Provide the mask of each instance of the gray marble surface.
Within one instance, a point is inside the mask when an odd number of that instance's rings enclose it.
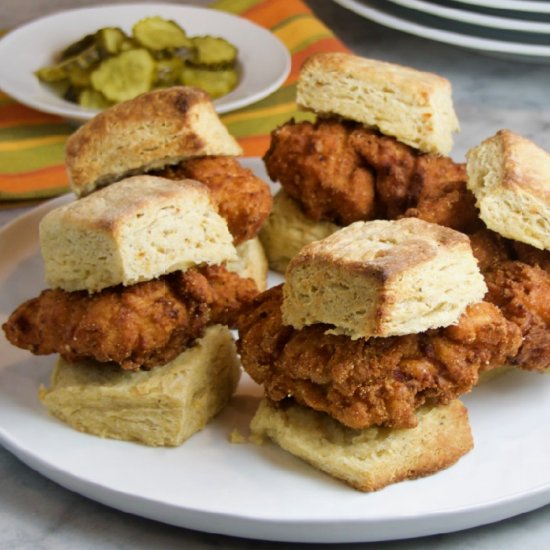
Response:
[[[538,65],[497,58],[407,35],[364,20],[330,1],[311,0],[307,2],[348,46],[358,54],[412,66],[444,75],[452,82],[455,105],[462,129],[456,140],[452,156],[460,161],[467,150],[502,128],[508,128],[529,138],[550,151],[550,65]],[[122,513],[68,491],[31,470],[6,450],[0,447],[0,549],[56,549],[187,548],[192,549],[225,548],[229,549],[302,547],[307,548],[315,546],[254,541],[201,533],[174,527]],[[345,545],[352,548],[395,550],[419,548],[434,550],[463,549],[546,549],[550,543],[550,505],[541,509],[494,524],[461,532],[404,541]],[[89,0],[3,0],[0,4],[0,28],[12,27],[52,11],[93,3]],[[25,211],[25,209],[0,210],[0,226]],[[517,474],[521,476],[521,465],[517,464]],[[330,545],[336,548],[344,545]]]

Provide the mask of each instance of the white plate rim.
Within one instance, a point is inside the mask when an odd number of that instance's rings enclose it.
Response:
[[[10,377],[17,373],[19,359],[28,355],[20,350],[13,350],[0,334],[0,443],[27,465],[64,487],[117,509],[177,526],[226,535],[276,541],[317,543],[368,542],[415,537],[455,531],[504,519],[550,503],[550,474],[545,467],[535,473],[534,482],[514,489],[502,490],[501,494],[483,495],[472,499],[472,506],[453,502],[452,488],[464,483],[463,477],[476,473],[485,479],[486,471],[495,469],[495,464],[477,462],[494,442],[502,442],[498,432],[507,421],[506,411],[513,408],[517,395],[533,403],[541,396],[550,397],[550,377],[541,384],[539,376],[528,373],[510,373],[491,383],[490,387],[480,388],[484,398],[472,394],[466,402],[471,413],[474,438],[482,449],[475,449],[449,469],[427,478],[393,485],[377,493],[367,494],[359,493],[311,469],[272,446],[255,454],[256,446],[235,446],[229,451],[235,456],[223,458],[235,469],[243,468],[247,473],[259,467],[263,475],[254,477],[243,487],[243,480],[226,479],[232,491],[240,490],[249,498],[251,484],[259,501],[242,511],[224,504],[210,507],[209,500],[196,504],[197,494],[181,495],[176,504],[170,499],[159,498],[152,487],[127,486],[128,480],[113,482],[112,476],[122,474],[111,460],[121,453],[126,461],[133,452],[132,460],[166,460],[170,469],[173,452],[184,467],[187,451],[198,452],[220,444],[213,436],[227,433],[218,420],[180,447],[167,453],[122,442],[104,440],[76,432],[47,416],[40,406],[33,406],[37,396],[27,388],[21,389],[33,405],[32,410],[18,409],[6,404]],[[38,221],[49,210],[72,199],[72,195],[64,195],[39,206],[0,229],[0,251],[13,241],[14,234],[21,234],[23,250],[38,249],[36,232]],[[543,418],[550,418],[550,403],[538,409],[537,440],[541,439],[540,456],[548,456],[550,447],[550,423]],[[106,460],[113,472],[87,472],[81,462],[85,454],[98,449],[104,456],[94,455],[94,465]],[[69,456],[45,447],[34,432],[29,438],[27,430],[45,431],[49,448],[52,440],[62,446],[67,437],[70,443]],[[0,271],[0,289],[6,290],[5,271],[18,267],[20,260],[18,249],[13,247]],[[282,481],[280,516],[274,516],[264,511],[270,493],[276,489]],[[502,441],[504,447],[491,450],[501,458],[500,450],[507,449],[512,453],[509,459],[513,464],[518,460],[514,450],[527,435],[521,432],[513,443]],[[243,159],[243,165],[266,178],[260,158]],[[398,506],[403,499],[431,508],[429,513],[420,513],[417,509]],[[315,510],[293,510],[293,497],[300,498]],[[430,495],[442,493],[443,507],[432,504]],[[40,375],[31,374],[27,382],[32,386],[40,381]],[[518,413],[534,417],[533,411],[521,407]],[[245,379],[241,385],[245,394],[251,389]],[[534,461],[532,448],[521,450]],[[230,503],[239,502],[239,495],[230,494]],[[275,476],[275,486],[268,486],[268,476]],[[17,417],[22,424],[14,427],[12,419]],[[224,420],[226,429],[235,421]],[[269,457],[276,457],[276,463],[265,460]],[[0,311],[2,321],[8,312]],[[489,409],[492,417],[482,416]],[[498,485],[503,484],[498,470]],[[289,495],[287,490],[294,490],[297,494]],[[346,509],[343,515],[340,510],[343,505]],[[380,512],[379,503],[386,507]]]
[[[273,33],[249,20],[230,13],[215,9],[166,3],[126,3],[77,8],[57,12],[31,21],[10,31],[0,39],[0,63],[11,69],[0,72],[0,89],[18,102],[40,111],[61,116],[70,120],[87,121],[97,114],[98,110],[86,109],[59,98],[33,75],[32,71],[44,64],[26,60],[30,53],[25,47],[43,51],[41,59],[45,59],[53,53],[46,45],[40,43],[40,37],[59,28],[72,29],[71,24],[76,22],[86,29],[81,33],[72,30],[63,32],[64,37],[69,32],[73,38],[57,39],[59,48],[87,32],[91,32],[110,23],[128,27],[145,15],[160,15],[181,21],[185,29],[185,18],[193,18],[208,29],[213,29],[212,34],[225,37],[240,47],[239,56],[242,68],[241,81],[235,90],[213,102],[218,113],[223,114],[252,104],[274,92],[284,83],[291,70],[291,56],[289,50]],[[186,30],[190,35],[207,34],[208,30],[195,32],[188,24]],[[18,47],[18,63],[13,64],[13,59]],[[265,63],[261,51],[265,53],[271,62]],[[243,49],[242,45],[253,43],[254,47]]]
[[[544,13],[550,13],[550,2],[535,2],[527,0],[499,0],[496,7],[494,0],[452,0],[459,3],[490,8],[497,10],[502,10],[523,12]]]
[[[378,8],[371,6],[367,0],[360,1],[356,0],[333,0],[338,4],[357,14],[387,27],[406,32],[422,38],[481,51],[519,56],[523,56],[526,58],[546,60],[550,57],[550,46],[544,46],[480,38],[449,31],[444,31],[420,24],[407,21],[386,13]]]
[[[545,34],[550,33],[550,23],[544,23],[501,17],[454,8],[433,4],[428,1],[418,0],[385,0],[388,2],[426,14],[432,15],[481,27],[485,27],[502,30]]]

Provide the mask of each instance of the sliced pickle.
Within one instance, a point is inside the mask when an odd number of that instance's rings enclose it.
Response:
[[[155,76],[155,62],[149,52],[144,49],[136,49],[123,52],[102,62],[97,69],[92,72],[91,79],[94,89],[100,92],[109,100],[115,102],[124,101],[132,98],[151,89]]]
[[[216,70],[211,70],[193,67],[187,67],[182,71],[181,83],[185,85],[197,87],[204,90],[214,99],[229,93],[237,85],[238,79],[238,75],[236,69]]]
[[[63,98],[68,101],[74,103],[78,103],[78,99],[79,91],[73,86],[69,84],[69,85],[66,89],[63,95]]]
[[[115,27],[106,27],[97,31],[95,37],[97,46],[100,48],[101,52],[104,56],[115,55],[121,52],[124,43],[128,41],[129,37],[119,28]]]
[[[77,84],[84,76],[86,72],[90,72],[97,64],[100,59],[99,53],[95,47],[91,47],[77,55],[55,64],[43,67],[34,72],[41,81],[49,83],[56,82],[67,79],[71,80],[74,84],[81,85],[83,84]],[[73,82],[75,79],[77,82]]]
[[[69,80],[72,85],[78,88],[83,88],[91,86],[91,75],[92,69],[84,69],[77,65],[75,65],[70,67],[67,76]]]
[[[74,63],[80,67],[84,69],[90,68],[98,63],[103,57],[100,50],[97,46],[97,44],[93,44],[93,45],[84,50],[77,55],[73,57],[66,60],[67,63]]]
[[[155,86],[162,87],[172,86],[180,83],[182,72],[184,68],[184,60],[178,57],[172,57],[172,58],[157,60],[156,63],[156,69]]]
[[[168,49],[177,49],[185,47],[191,47],[191,42],[184,30],[178,24],[173,21],[164,19],[159,16],[154,16],[145,18],[139,21],[134,25],[132,30],[133,36],[138,43],[144,47],[150,50],[156,51]]]
[[[84,88],[78,96],[78,102],[81,106],[86,108],[102,110],[112,105],[113,103],[105,98],[105,96],[96,90],[92,88]]]
[[[68,71],[69,63],[65,61],[52,65],[42,67],[35,71],[35,75],[43,82],[49,83],[53,83],[62,81],[68,79]]]
[[[47,84],[55,94],[66,99],[65,96],[70,88],[72,88],[71,83],[67,80],[62,80],[55,82]]]
[[[138,49],[141,47],[140,46],[133,38],[127,37],[126,38],[121,44],[120,47],[120,52],[127,51],[131,49]]]
[[[208,36],[201,36],[199,37],[193,37],[191,40],[194,48],[191,62],[196,65],[211,67],[230,67],[235,63],[237,56],[237,48],[223,38]]]
[[[76,56],[95,44],[96,38],[95,33],[91,33],[76,41],[71,44],[63,50],[61,52],[59,56],[59,61],[63,61]]]
[[[60,52],[56,62],[35,71],[36,78],[52,87],[61,96],[70,101],[99,109],[117,102],[127,100],[153,88],[172,86],[181,83],[204,88],[214,99],[230,92],[239,81],[234,66],[237,56],[237,48],[222,38],[210,36],[189,37],[184,30],[174,21],[156,15],[139,20],[133,27],[131,37],[118,27],[104,27],[77,40]]]

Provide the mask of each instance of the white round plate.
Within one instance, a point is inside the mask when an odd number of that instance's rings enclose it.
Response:
[[[190,36],[209,34],[227,39],[239,49],[238,57],[241,74],[238,86],[230,93],[214,101],[217,113],[224,113],[253,103],[265,97],[280,87],[289,74],[291,63],[289,51],[279,39],[267,30],[243,18],[217,10],[163,3],[141,4],[137,3],[77,9],[61,12],[33,21],[10,32],[0,42],[0,89],[23,104],[45,112],[80,121],[88,120],[97,114],[96,110],[82,108],[59,97],[47,86],[39,82],[33,73],[37,69],[54,61],[55,54],[74,41],[105,26],[118,26],[129,33],[134,23],[146,16],[158,15],[178,22]]]
[[[452,8],[422,0],[386,0],[397,5],[423,13],[472,25],[502,30],[546,34],[550,33],[550,23],[530,21],[514,18],[501,17],[459,9]]]
[[[419,21],[412,21],[399,17],[380,8],[380,3],[366,0],[334,0],[335,2],[359,15],[384,26],[424,38],[479,51],[480,52],[496,54],[512,57],[523,61],[547,63],[550,61],[550,45],[543,45],[499,40],[474,36],[456,31],[442,30],[423,23]]]
[[[506,10],[522,12],[545,13],[550,13],[550,1],[510,0],[452,0],[455,2],[471,5],[478,7],[485,7],[497,10]]]
[[[273,445],[233,444],[227,439],[235,428],[245,436],[261,390],[245,375],[233,399],[220,416],[178,448],[152,448],[126,442],[103,439],[77,432],[47,414],[37,399],[40,384],[47,384],[55,357],[36,357],[9,344],[0,330],[0,443],[31,467],[62,486],[117,509],[178,526],[239,537],[298,542],[357,542],[407,538],[455,531],[504,519],[550,503],[550,376],[523,372],[510,372],[480,386],[464,399],[469,413],[476,447],[449,469],[428,477],[396,484],[372,494],[358,492],[316,470]],[[36,295],[45,287],[37,231],[38,222],[47,211],[72,199],[67,195],[44,204],[0,230],[0,324],[23,301]],[[260,159],[249,159],[242,163],[268,181]],[[271,285],[282,279],[272,274]]]

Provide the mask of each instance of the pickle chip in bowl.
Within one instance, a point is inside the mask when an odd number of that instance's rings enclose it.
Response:
[[[253,103],[267,96],[281,86],[290,72],[290,54],[286,46],[271,32],[248,20],[219,10],[161,3],[102,6],[69,10],[33,21],[10,32],[0,40],[0,62],[11,70],[0,73],[0,88],[13,98],[30,107],[77,121],[90,120],[99,110],[149,90],[183,83],[203,88],[212,96],[216,110],[221,114]]]

